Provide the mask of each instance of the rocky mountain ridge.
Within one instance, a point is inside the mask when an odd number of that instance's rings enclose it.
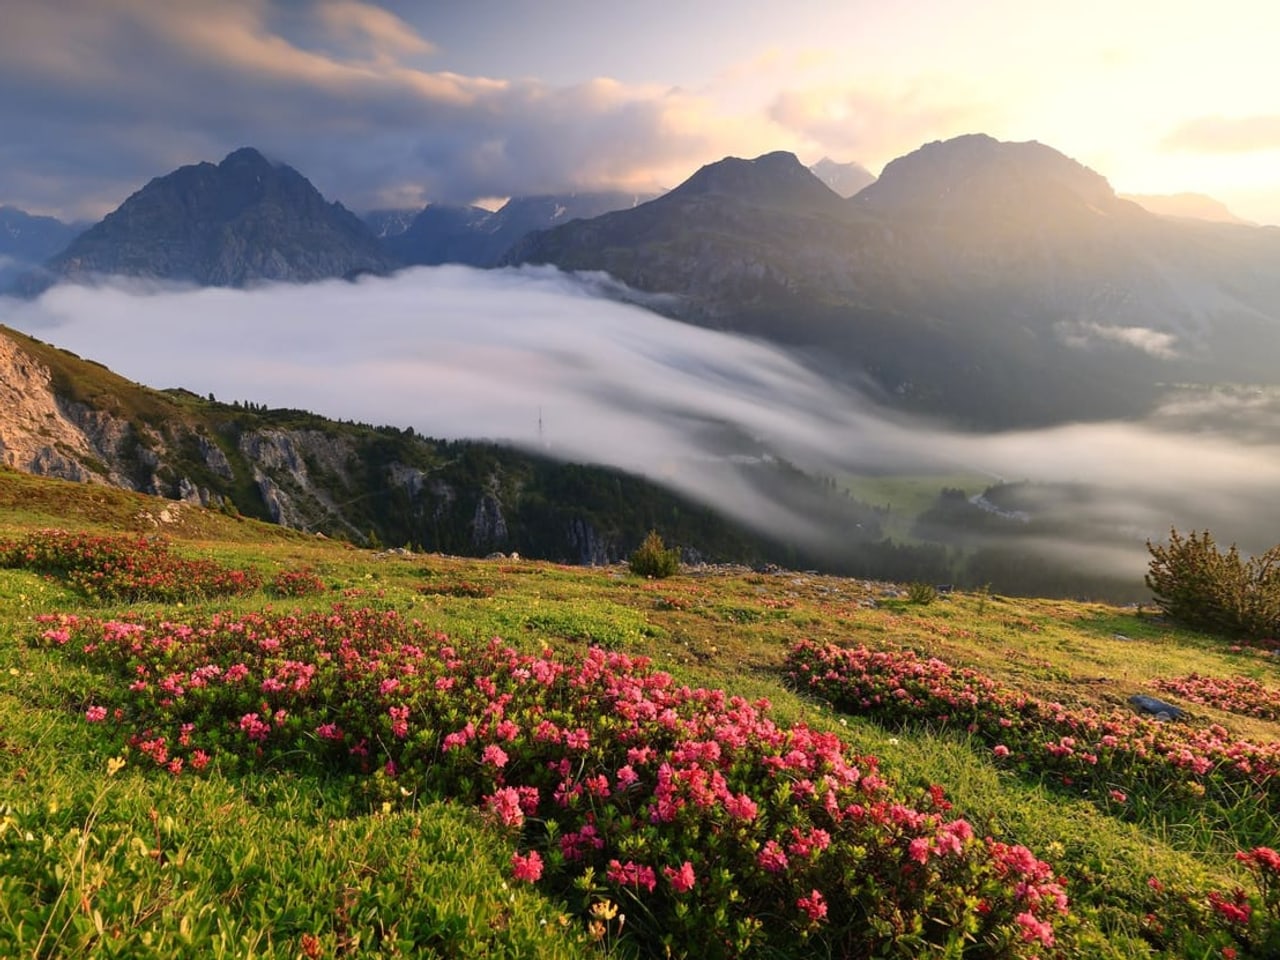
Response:
[[[273,163],[253,148],[241,148],[216,164],[201,162],[155,178],[23,282],[21,291],[34,294],[61,280],[81,280],[100,275],[125,275],[211,286],[237,286],[274,281],[302,282],[391,271],[396,266],[364,223],[338,203],[328,203],[305,177],[287,165]]]
[[[479,267],[493,267],[512,246],[529,234],[578,219],[587,219],[616,210],[631,208],[651,197],[621,192],[587,192],[566,194],[513,197],[495,212],[476,206],[428,205],[401,232],[387,232],[384,242],[388,250],[401,262],[412,265],[432,265],[456,263]]]

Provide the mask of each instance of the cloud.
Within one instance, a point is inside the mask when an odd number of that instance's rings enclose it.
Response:
[[[1280,149],[1280,113],[1240,117],[1227,117],[1216,115],[1198,117],[1187,121],[1168,134],[1162,143],[1166,148],[1190,152],[1214,154],[1248,153]]]
[[[1143,537],[1159,538],[1170,526],[1204,528],[1246,544],[1275,528],[1274,490],[1280,487],[1280,452],[1270,432],[1259,442],[1237,441],[1204,427],[1226,407],[1185,403],[1151,424],[1105,423],[986,435],[954,432],[885,412],[773,346],[669,320],[636,306],[601,298],[617,286],[603,274],[573,275],[532,267],[484,272],[453,266],[406,271],[391,278],[242,290],[161,288],[136,281],[97,288],[58,286],[33,303],[0,300],[0,321],[104,363],[128,378],[159,387],[180,386],[220,398],[310,409],[331,417],[414,428],[429,436],[499,439],[576,461],[606,463],[652,478],[792,542],[834,547],[846,540],[846,531],[819,527],[801,494],[762,488],[755,464],[773,454],[832,477],[851,472],[936,472],[941,483],[958,472],[1016,480],[1087,484],[1091,494],[1066,508],[1080,537],[1064,534],[1054,551],[1080,557],[1103,530],[1109,565],[1122,553],[1136,579],[1144,563]],[[1236,420],[1249,411],[1238,404],[1228,409]]]
[[[1064,343],[1074,347],[1087,348],[1100,341],[1127,346],[1160,359],[1175,359],[1180,355],[1176,349],[1177,337],[1172,334],[1143,327],[1105,325],[1094,322],[1060,325],[1057,332]]]
[[[0,197],[28,208],[97,216],[149,179],[184,163],[218,159],[238,146],[253,145],[300,168],[327,195],[357,209],[378,207],[391,198],[464,202],[478,197],[603,188],[644,189],[675,182],[728,148],[765,147],[744,120],[714,118],[712,104],[696,95],[659,86],[626,84],[604,78],[558,87],[532,79],[506,80],[430,69],[431,40],[383,8],[354,0],[294,4],[258,0],[165,4],[136,0],[8,0],[0,37],[0,125],[22,133],[0,144]]]
[[[917,147],[924,142],[967,132],[991,120],[992,111],[975,103],[939,98],[934,92],[938,85],[921,83],[890,90],[879,84],[826,86],[786,90],[776,96],[768,110],[769,118],[784,128],[802,136],[826,150],[839,152],[846,157],[872,159],[890,159]]]

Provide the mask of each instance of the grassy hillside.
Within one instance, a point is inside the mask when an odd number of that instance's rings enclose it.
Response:
[[[1280,700],[1280,665],[1272,654],[1173,627],[1146,610],[967,593],[917,603],[895,585],[788,572],[697,568],[660,582],[609,569],[369,550],[166,501],[0,472],[0,539],[28,545],[0,577],[0,955],[19,957],[294,957],[683,955],[868,956],[878,942],[895,956],[1275,957],[1276,889],[1268,912],[1238,851],[1280,845],[1279,720],[1264,707]],[[149,568],[99,575],[33,558],[48,526],[95,534],[162,533],[185,573],[169,580]],[[1189,722],[1136,728],[1108,718],[1113,746],[1091,748],[1089,718],[1128,714],[1127,697],[1140,693],[1170,698],[1192,712]],[[659,811],[662,776],[644,750],[672,751],[671,769],[722,772],[724,810],[686,782],[669,817]],[[1071,902],[1066,915],[1017,893],[1010,843],[1047,864],[1039,890],[1061,881]],[[849,763],[863,778],[840,787],[871,820],[822,819],[821,788]],[[1193,704],[1191,675],[1231,679],[1245,693]],[[542,791],[528,809],[502,807],[503,790],[528,783]],[[218,599],[206,574],[231,568],[240,584]],[[533,733],[533,717],[563,728],[563,745]],[[786,735],[796,756],[766,744],[795,723],[812,732]],[[246,671],[250,688],[225,680],[229,663]],[[683,685],[745,698],[724,705]],[[838,734],[846,761],[836,760],[822,734]],[[570,752],[560,773],[546,772],[556,749]],[[643,728],[643,704],[668,704]],[[733,731],[751,723],[750,744],[736,744]],[[827,759],[800,772],[807,749]],[[1179,680],[1182,696],[1154,686]]]

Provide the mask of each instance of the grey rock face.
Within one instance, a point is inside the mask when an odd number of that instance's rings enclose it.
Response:
[[[338,203],[327,203],[306,178],[287,165],[271,163],[256,150],[246,147],[227,156],[220,164],[199,163],[152,180],[107,217],[74,240],[67,249],[47,262],[42,277],[32,279],[25,292],[33,292],[60,280],[89,278],[96,275],[126,275],[188,282],[209,286],[239,286],[268,281],[306,282],[390,271],[395,266],[365,224]]]

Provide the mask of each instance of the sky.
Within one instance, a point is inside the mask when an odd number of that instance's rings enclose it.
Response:
[[[1039,140],[1099,171],[1122,193],[1208,193],[1250,221],[1280,224],[1280,59],[1275,56],[1280,6],[1268,0],[1079,0],[1070,4],[999,0],[650,0],[644,4],[599,0],[381,0],[1,0],[0,22],[0,202],[67,219],[97,219],[154,176],[249,145],[301,170],[328,196],[358,211],[571,190],[670,188],[707,162],[782,149],[810,164],[825,155],[880,171],[887,162],[929,141],[980,131],[1004,140]]]
[[[179,386],[220,399],[306,409],[334,418],[414,428],[426,436],[494,439],[572,461],[609,464],[663,483],[759,529],[824,548],[844,542],[846,530],[816,527],[803,491],[762,490],[752,479],[767,454],[827,476],[882,470],[937,472],[940,486],[958,473],[977,478],[970,494],[999,479],[1089,484],[1094,496],[1071,506],[1074,529],[1037,546],[1093,570],[1125,573],[1138,583],[1148,560],[1145,539],[1161,540],[1170,528],[1208,529],[1250,551],[1271,547],[1274,492],[1280,485],[1280,457],[1271,411],[1231,407],[1233,418],[1271,423],[1259,439],[1207,434],[1202,422],[1232,400],[1197,394],[1195,404],[1215,406],[1138,423],[1094,423],[986,435],[956,432],[889,412],[815,373],[776,346],[667,319],[641,306],[604,298],[608,277],[529,266],[488,271],[454,265],[404,270],[391,277],[301,285],[191,289],[117,278],[102,286],[57,285],[32,302],[0,297],[0,322],[91,358],[130,379],[158,387]]]

